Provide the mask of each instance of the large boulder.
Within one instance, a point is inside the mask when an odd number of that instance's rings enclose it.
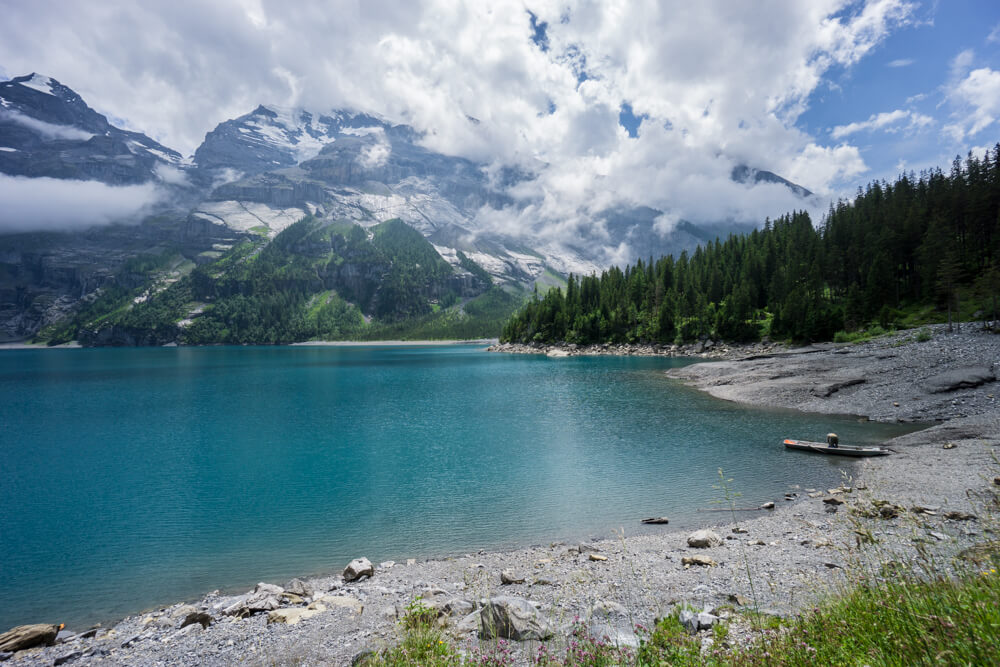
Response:
[[[0,634],[0,652],[13,652],[31,648],[42,645],[50,645],[54,644],[56,637],[62,626],[53,624],[29,624],[15,627],[8,631]]]
[[[537,640],[545,640],[553,636],[553,632],[546,618],[526,599],[506,596],[499,596],[491,599],[486,603],[481,612],[479,637],[483,639],[505,638],[516,641]]]
[[[374,567],[368,558],[363,557],[352,560],[343,571],[343,577],[345,581],[350,582],[356,581],[364,577],[372,577],[374,574]]]
[[[713,531],[706,529],[693,532],[687,539],[688,546],[695,548],[707,548],[721,545],[723,541],[721,537]]]
[[[923,381],[923,388],[930,393],[942,393],[965,388],[972,388],[993,381],[997,378],[989,366],[978,366],[953,369],[933,376]]]

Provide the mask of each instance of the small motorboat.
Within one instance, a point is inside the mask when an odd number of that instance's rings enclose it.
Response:
[[[828,442],[826,443],[814,442],[790,439],[784,439],[784,445],[786,448],[832,455],[855,457],[881,456],[889,454],[890,450],[876,446],[868,447],[846,446]]]

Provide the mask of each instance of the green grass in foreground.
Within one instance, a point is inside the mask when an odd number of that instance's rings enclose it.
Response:
[[[861,586],[800,617],[783,632],[776,632],[770,640],[721,661],[728,664],[831,665],[911,665],[934,664],[957,665],[1000,665],[1000,577],[995,566],[957,580],[918,581],[905,577],[877,585]]]
[[[957,578],[923,581],[905,574],[888,581],[869,580],[786,623],[782,627],[763,630],[749,646],[726,648],[728,629],[725,625],[714,628],[715,648],[702,654],[700,638],[689,636],[674,615],[662,620],[651,630],[639,628],[641,643],[638,650],[620,647],[587,635],[582,625],[578,625],[566,645],[555,649],[542,643],[530,658],[532,664],[549,666],[660,665],[1000,665],[1000,545],[991,542],[979,550],[987,555],[971,572]],[[434,615],[422,611],[418,603],[401,622],[402,638],[399,643],[367,658],[362,664],[372,667],[510,665],[516,664],[510,645],[502,640],[461,651],[435,626]]]

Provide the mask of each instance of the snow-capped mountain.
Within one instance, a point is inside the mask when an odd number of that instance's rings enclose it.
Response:
[[[678,222],[667,235],[655,227],[662,211],[644,207],[619,206],[596,214],[593,237],[566,238],[511,236],[496,228],[497,210],[520,211],[526,204],[507,195],[511,186],[534,176],[513,168],[491,174],[485,166],[463,158],[434,152],[421,145],[422,136],[409,126],[393,124],[377,116],[350,110],[315,111],[263,105],[208,132],[193,156],[187,159],[143,134],[116,127],[66,85],[37,73],[0,82],[0,175],[27,178],[96,181],[107,186],[147,185],[157,192],[153,204],[123,223],[83,231],[37,235],[0,235],[0,340],[22,338],[71,311],[103,285],[124,279],[121,272],[131,258],[175,252],[196,264],[212,261],[247,236],[272,238],[309,213],[325,224],[353,223],[367,229],[396,218],[419,231],[460,277],[471,278],[478,264],[495,283],[519,291],[538,283],[555,285],[566,273],[588,274],[605,270],[612,249],[620,262],[688,250],[715,237],[751,229],[753,224],[733,222],[710,226]],[[805,198],[808,191],[769,172],[739,166],[732,174],[733,181],[779,183]]]
[[[333,220],[353,222],[368,227],[397,217],[421,232],[453,266],[460,269],[459,250],[485,268],[499,282],[530,284],[551,270],[557,273],[590,273],[603,267],[572,249],[527,248],[524,240],[506,238],[476,223],[480,208],[510,206],[514,201],[491,185],[482,166],[463,158],[443,155],[419,146],[420,135],[406,125],[395,125],[375,116],[348,110],[320,113],[262,105],[250,113],[219,125],[196,151],[193,159],[203,177],[214,185],[206,200],[196,207],[191,216],[242,231],[265,225],[273,236],[306,213]]]
[[[194,160],[202,169],[211,170],[233,169],[247,175],[296,165],[317,155],[323,147],[342,134],[369,129],[390,129],[390,125],[370,115],[355,112],[339,111],[328,114],[315,114],[303,109],[260,105],[252,112],[220,124],[206,136],[204,141],[195,152]]]
[[[155,180],[170,183],[182,181],[182,155],[142,134],[111,126],[106,117],[90,108],[76,92],[54,79],[35,73],[0,82],[0,173],[19,176],[85,180],[95,180],[112,185],[136,184]]]

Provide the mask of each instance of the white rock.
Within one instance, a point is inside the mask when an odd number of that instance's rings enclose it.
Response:
[[[723,541],[721,537],[713,531],[706,529],[693,532],[687,539],[688,546],[695,548],[704,548],[713,547],[721,545]]]

